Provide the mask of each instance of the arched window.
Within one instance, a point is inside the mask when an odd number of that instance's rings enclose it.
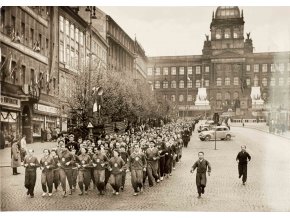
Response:
[[[196,88],[199,88],[201,86],[200,81],[201,80],[196,80]]]
[[[239,98],[239,93],[238,92],[234,92],[233,98],[235,99]]]
[[[183,102],[184,98],[184,96],[183,95],[179,95],[179,102]]]
[[[217,78],[217,86],[221,86],[222,84],[222,79],[221,78]]]
[[[192,88],[192,81],[191,80],[187,80],[187,88]]]
[[[267,85],[267,78],[263,78],[262,81],[262,85],[266,87]]]
[[[172,81],[171,82],[171,88],[176,88],[176,81],[174,80]]]
[[[160,81],[156,81],[155,84],[155,89],[159,89],[160,87]]]
[[[228,29],[225,29],[225,32],[224,37],[227,39],[231,37],[231,33],[230,29],[226,28]]]
[[[172,95],[171,97],[171,101],[174,102],[175,102],[176,98],[175,100],[175,95]]]
[[[216,31],[216,39],[221,39],[221,31],[222,30],[218,29]]]
[[[218,92],[217,94],[216,92],[216,100],[221,100],[222,98],[222,94]]]
[[[168,81],[163,81],[163,88],[168,88]]]
[[[238,38],[239,33],[239,29],[237,28],[235,28],[234,31],[233,36],[234,38]]]
[[[279,86],[283,86],[284,84],[284,78],[280,77],[279,80]]]
[[[230,94],[231,93],[227,92],[225,94],[225,100],[230,100]]]
[[[185,81],[181,80],[179,82],[179,88],[184,88],[184,82]]]
[[[187,101],[190,102],[192,101],[192,95],[187,95]]]
[[[259,81],[258,77],[255,77],[254,80],[254,87],[257,87],[259,82]]]
[[[225,84],[226,86],[230,85],[230,79],[231,78],[227,77],[225,79]]]

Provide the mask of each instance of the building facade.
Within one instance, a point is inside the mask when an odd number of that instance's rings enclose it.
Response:
[[[26,134],[28,143],[40,138],[41,134],[41,129],[56,127],[59,123],[59,106],[57,97],[58,93],[58,72],[56,63],[58,59],[57,53],[54,48],[57,43],[54,22],[56,22],[55,11],[53,7],[27,7],[22,6],[18,7],[1,7],[1,30],[0,34],[1,46],[1,130],[5,136],[17,136]]]
[[[217,111],[220,115],[230,115],[236,118],[264,118],[269,116],[269,111],[273,111],[282,110],[289,111],[290,77],[290,52],[275,52],[253,53],[253,44],[250,33],[244,33],[244,19],[243,12],[237,7],[218,7],[215,13],[213,11],[212,20],[210,27],[210,35],[206,35],[206,37],[201,55],[185,56],[177,56],[149,57],[147,72],[148,79],[154,84],[154,91],[159,98],[166,98],[176,103],[179,109],[179,116],[210,115]],[[206,88],[208,102],[210,107],[204,110],[195,106],[195,102],[198,97],[198,88]],[[284,116],[289,122],[289,114]]]
[[[135,45],[134,40],[132,40],[124,30],[108,15],[107,16],[107,23],[106,27],[107,33],[107,41],[109,45],[108,56],[108,70],[112,72],[116,71],[121,72],[133,74],[134,73]]]

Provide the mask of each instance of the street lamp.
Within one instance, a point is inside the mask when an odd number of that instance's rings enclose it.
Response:
[[[96,7],[94,6],[87,6],[85,10],[85,11],[90,13],[89,32],[90,30],[90,47],[89,64],[89,79],[88,77],[89,82],[88,86],[88,90],[91,90],[91,70],[92,54],[92,19],[97,19],[96,14]]]
[[[100,113],[103,100],[102,98],[103,92],[104,92],[102,87],[93,87],[92,91],[92,95],[94,99],[93,109],[93,113],[96,112],[98,112],[98,119],[99,117],[98,122],[100,119]]]

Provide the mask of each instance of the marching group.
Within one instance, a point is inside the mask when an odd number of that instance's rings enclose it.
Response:
[[[57,191],[60,184],[63,192],[63,197],[70,195],[76,190],[77,183],[80,191],[78,195],[87,195],[90,186],[96,188],[101,196],[107,191],[107,183],[111,185],[114,195],[119,195],[119,192],[124,190],[127,172],[131,172],[131,182],[135,196],[142,192],[147,178],[149,183],[149,187],[153,186],[155,183],[159,183],[170,176],[172,176],[172,172],[181,160],[183,147],[187,147],[195,123],[187,122],[185,123],[170,123],[158,128],[156,127],[138,131],[128,131],[122,134],[113,134],[107,135],[95,142],[90,139],[84,141],[79,137],[76,143],[73,134],[69,135],[69,139],[66,143],[65,137],[60,136],[57,141],[57,146],[51,150],[47,149],[43,149],[43,156],[39,159],[35,157],[33,149],[27,149],[27,154],[23,159],[22,165],[25,167],[25,188],[27,188],[27,194],[34,198],[34,189],[36,181],[37,168],[41,168],[41,183],[43,192],[42,196],[52,196],[53,188]],[[66,180],[68,181],[69,189],[66,186]]]

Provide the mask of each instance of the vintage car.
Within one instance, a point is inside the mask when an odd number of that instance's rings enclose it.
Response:
[[[210,124],[201,124],[198,129],[198,131],[197,129],[198,133],[202,132],[203,131],[207,131],[211,129],[212,129],[213,126]]]
[[[206,131],[202,131],[199,135],[200,140],[202,141],[217,140],[231,140],[232,137],[234,137],[234,135],[229,129],[227,126],[215,126],[217,127],[212,127],[211,130]]]

